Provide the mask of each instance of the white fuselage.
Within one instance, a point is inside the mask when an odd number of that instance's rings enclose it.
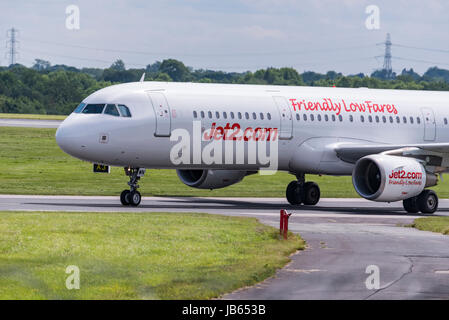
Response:
[[[307,87],[149,82],[140,82],[112,86],[98,91],[86,98],[84,104],[124,104],[130,109],[132,116],[127,118],[101,114],[72,113],[62,124],[56,134],[57,142],[64,151],[78,158],[91,162],[116,166],[144,168],[257,170],[261,165],[250,161],[236,162],[207,163],[201,159],[200,163],[192,160],[199,151],[192,147],[181,152],[189,152],[190,162],[174,164],[170,154],[177,142],[172,135],[176,129],[184,129],[194,138],[194,123],[198,122],[201,136],[216,127],[228,128],[228,135],[234,133],[235,137],[252,136],[257,127],[265,133],[277,134],[278,169],[293,172],[350,175],[354,165],[340,160],[335,153],[333,147],[341,143],[374,144],[408,144],[449,142],[449,93],[418,91]],[[202,150],[209,141],[201,141]],[[225,143],[223,144],[223,159],[226,155]],[[218,132],[217,137],[223,139],[223,132]]]

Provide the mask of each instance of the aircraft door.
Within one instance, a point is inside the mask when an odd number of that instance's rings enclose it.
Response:
[[[274,96],[273,98],[280,114],[280,130],[279,139],[291,139],[292,137],[293,126],[292,119],[292,115],[291,110],[285,97],[278,96]]]
[[[424,140],[427,141],[434,141],[436,137],[436,127],[435,116],[433,110],[430,108],[422,108],[421,110],[423,115],[424,123]]]
[[[156,126],[154,135],[161,137],[166,137],[170,136],[171,132],[171,114],[170,109],[168,103],[164,94],[160,92],[147,92],[153,107],[155,113],[156,121]]]

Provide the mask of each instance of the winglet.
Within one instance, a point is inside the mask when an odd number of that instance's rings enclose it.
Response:
[[[145,77],[145,73],[143,73],[141,77],[139,82],[144,82]]]

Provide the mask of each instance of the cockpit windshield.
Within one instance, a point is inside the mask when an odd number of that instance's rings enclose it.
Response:
[[[119,117],[131,117],[131,113],[128,107],[124,105],[106,104],[108,105],[102,104],[88,104],[82,103],[72,112],[76,113],[91,114],[105,114],[114,116]]]
[[[118,105],[118,107],[123,117],[131,117],[131,114],[129,108],[124,105]]]
[[[120,116],[120,115],[115,105],[113,104],[108,104],[105,109],[104,113],[107,114],[114,116]]]
[[[88,104],[82,111],[82,113],[87,114],[101,114],[103,111],[105,105],[103,104]]]
[[[74,113],[81,113],[81,112],[84,108],[86,104],[84,103],[80,103],[74,111]]]

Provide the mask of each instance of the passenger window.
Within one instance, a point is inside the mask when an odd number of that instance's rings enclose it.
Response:
[[[314,121],[314,116],[312,113],[310,116],[310,120],[313,121]]]
[[[267,113],[267,119],[270,120],[271,120],[271,114],[269,113]]]
[[[241,112],[238,112],[238,119],[242,119],[242,115]]]
[[[404,115],[403,119],[403,123],[406,124],[407,123],[407,119]]]
[[[257,116],[256,113],[253,112],[252,115],[254,120],[256,120]]]
[[[350,122],[353,122],[353,117],[351,114],[349,117]]]
[[[384,116],[382,116],[382,120],[385,124],[386,122],[386,117]]]
[[[234,119],[234,113],[232,112],[230,112],[231,119]]]
[[[198,117],[196,116],[198,116],[196,111],[193,111],[193,117],[196,118]]]
[[[375,119],[378,124],[379,122],[379,116],[376,116]]]
[[[320,114],[318,114],[317,117],[318,121],[321,121],[322,119]]]
[[[329,118],[327,114],[324,116],[326,122],[328,122]]]
[[[263,120],[264,120],[264,116],[263,113],[260,113],[260,119]]]
[[[365,120],[363,115],[361,115],[360,118],[361,122],[363,123]]]
[[[447,125],[448,123],[448,122],[447,118],[444,118],[444,124]]]
[[[342,115],[339,115],[338,117],[340,122],[344,121],[343,120],[343,119]]]
[[[307,115],[305,114],[303,114],[303,120],[306,121],[307,121]]]
[[[82,113],[85,114],[101,114],[103,111],[105,105],[103,104],[89,104],[83,109]]]
[[[368,119],[370,123],[371,123],[373,119],[371,115],[369,115]]]
[[[247,111],[245,114],[245,117],[248,121],[249,117],[249,113]]]
[[[226,119],[227,119],[227,113],[225,112],[223,112],[223,118]]]
[[[394,123],[392,122],[394,121],[392,116],[389,117],[390,123]]]
[[[104,113],[109,115],[116,116],[120,116],[120,115],[115,105],[113,104],[108,104],[105,109]]]
[[[204,111],[201,111],[201,118],[205,119],[203,118],[205,118],[205,114]]]
[[[212,112],[210,111],[208,111],[208,116],[211,120],[212,116]]]
[[[216,114],[215,114],[217,119],[219,119],[220,118],[220,114],[217,110]]]
[[[398,116],[396,116],[396,122],[399,123],[400,123],[400,117]]]
[[[417,117],[417,124],[420,124],[421,120],[420,121],[420,117]]]
[[[80,103],[73,112],[76,113],[81,113],[81,112],[85,106],[87,104],[83,103]]]
[[[332,115],[332,121],[335,122],[336,120],[336,116],[334,115]]]
[[[297,112],[296,117],[297,121],[299,121],[300,120],[300,116]]]
[[[130,111],[128,107],[124,105],[118,105],[118,108],[123,118],[124,117],[130,117],[132,116]]]
[[[414,122],[413,116],[412,118],[410,115],[410,123],[413,124]]]

